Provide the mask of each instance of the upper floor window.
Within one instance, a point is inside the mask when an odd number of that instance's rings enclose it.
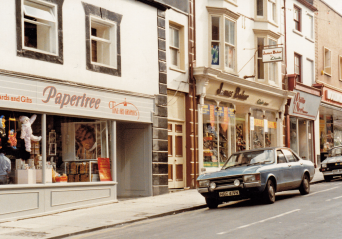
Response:
[[[115,13],[99,7],[82,2],[85,11],[85,15],[86,37],[85,35],[86,43],[86,65],[88,70],[104,73],[117,76],[121,76],[121,59],[120,36],[120,26],[122,15]]]
[[[177,68],[180,68],[180,33],[179,29],[173,26],[170,26],[169,29],[169,37],[170,55],[170,60],[171,65]]]
[[[92,18],[91,21],[91,60],[93,64],[100,64],[109,67],[117,68],[116,59],[116,44],[115,35],[116,29],[115,24],[111,24],[107,22],[102,21],[98,19]]]
[[[309,15],[307,15],[308,24],[307,29],[307,37],[310,37],[308,38],[313,39],[314,37],[314,30],[313,28],[314,24],[313,20],[313,16]]]
[[[299,7],[295,6],[294,7],[294,16],[295,30],[300,31],[301,31],[301,9]]]
[[[297,74],[297,80],[298,82],[302,82],[301,75],[302,68],[301,57],[300,55],[295,53],[294,56],[294,73]]]
[[[265,79],[264,74],[264,64],[262,58],[262,51],[264,48],[264,44],[265,38],[259,38],[258,36],[257,41],[257,73],[258,79],[262,79],[261,80]]]
[[[211,57],[212,55],[211,63],[212,65],[216,65],[218,66],[220,62],[219,56],[220,52],[219,53],[220,43],[220,17],[213,16],[211,19],[212,19],[211,36]]]
[[[264,8],[263,3],[264,5],[264,0],[257,0],[256,2],[256,6],[257,16],[264,16]]]
[[[332,71],[331,68],[331,50],[327,48],[324,48],[324,73],[330,76],[331,76]]]
[[[62,64],[63,62],[63,42],[62,19],[62,7],[63,1],[53,0],[46,1],[40,0],[16,0],[17,18],[17,54],[20,56],[57,63]]]
[[[277,13],[276,8],[276,4],[275,0],[269,0],[270,10],[270,15],[269,19],[273,21],[274,22],[276,22]]]
[[[225,67],[229,68],[233,70],[234,69],[235,59],[235,23],[227,19],[225,19]]]

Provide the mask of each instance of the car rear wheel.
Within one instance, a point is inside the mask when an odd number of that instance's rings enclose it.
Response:
[[[275,189],[274,182],[272,180],[268,180],[264,191],[263,194],[263,198],[265,203],[271,204],[275,202]]]
[[[333,178],[332,176],[324,176],[324,178],[326,182],[330,182]]]
[[[217,208],[219,203],[218,203],[217,199],[213,198],[207,198],[205,199],[206,201],[207,206],[211,209],[213,209]]]
[[[309,194],[310,190],[309,176],[306,174],[304,174],[304,175],[301,186],[300,186],[299,190],[302,195],[304,195]]]

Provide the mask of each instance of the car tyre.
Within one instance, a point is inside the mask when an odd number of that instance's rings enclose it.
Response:
[[[206,198],[205,201],[206,199],[206,203],[210,210],[211,209],[215,209],[217,208],[219,203],[218,203],[217,199],[213,198]]]
[[[299,189],[300,193],[303,195],[309,194],[310,190],[310,183],[309,176],[306,174],[304,174],[303,179],[301,185]]]
[[[269,204],[273,204],[275,201],[275,189],[274,182],[272,180],[268,180],[264,191],[263,194],[263,199],[265,203]]]
[[[327,182],[329,182],[334,178],[331,176],[324,176],[324,180]]]

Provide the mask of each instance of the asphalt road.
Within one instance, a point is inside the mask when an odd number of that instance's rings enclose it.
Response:
[[[328,183],[327,182],[311,185],[311,191],[309,195],[301,196],[298,190],[276,193],[276,203],[269,205],[265,205],[259,202],[248,200],[233,202],[219,206],[219,208],[214,210],[204,209],[168,216],[120,226],[112,228],[76,236],[70,238],[101,238],[105,239],[122,238],[228,238],[268,238],[305,238],[342,238],[342,178]]]

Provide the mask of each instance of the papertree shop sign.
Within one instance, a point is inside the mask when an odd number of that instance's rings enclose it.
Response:
[[[274,62],[283,61],[283,48],[281,47],[277,47],[279,48],[274,48],[264,49],[262,52],[262,58],[264,63],[267,62]]]

